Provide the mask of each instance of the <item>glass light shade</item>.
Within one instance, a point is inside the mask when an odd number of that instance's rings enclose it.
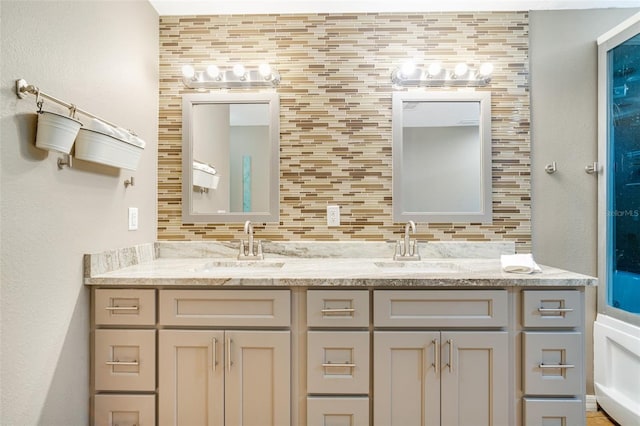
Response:
[[[410,76],[414,73],[416,69],[416,64],[412,61],[406,61],[406,62],[402,64],[400,71],[401,76],[405,77],[405,78]]]
[[[468,70],[468,65],[465,63],[460,63],[455,66],[454,73],[456,77],[460,77],[466,74]]]
[[[183,65],[181,70],[184,77],[188,79],[192,79],[195,75],[195,70],[193,66],[189,65]]]
[[[244,76],[246,72],[245,67],[241,64],[235,64],[233,67],[233,73],[238,77],[242,77]]]
[[[266,63],[263,63],[259,65],[259,72],[262,77],[267,78],[271,77],[272,74],[271,67],[270,65]]]
[[[206,71],[208,76],[213,79],[218,79],[220,76],[220,70],[218,66],[214,65],[209,65]]]
[[[436,62],[433,62],[428,68],[428,75],[431,76],[437,76],[435,75],[441,74],[440,73],[442,69],[440,63]]]
[[[494,68],[492,63],[485,63],[481,65],[479,72],[481,76],[488,76],[492,74]]]

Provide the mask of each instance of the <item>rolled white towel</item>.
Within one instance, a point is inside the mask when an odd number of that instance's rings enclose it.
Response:
[[[528,274],[536,272],[541,272],[542,270],[538,264],[534,260],[532,254],[526,254],[501,255],[501,266],[503,271],[507,272],[524,274]]]

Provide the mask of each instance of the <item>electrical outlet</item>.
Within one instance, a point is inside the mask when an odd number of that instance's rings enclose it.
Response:
[[[136,207],[129,207],[128,212],[128,230],[137,230],[138,228],[138,208]]]
[[[327,226],[340,226],[340,207],[337,205],[328,205],[327,208]]]

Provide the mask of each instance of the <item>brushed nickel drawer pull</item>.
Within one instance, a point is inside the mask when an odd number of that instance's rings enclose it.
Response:
[[[213,371],[216,371],[217,359],[217,340],[216,338],[212,338],[212,350],[213,354],[212,355]]]
[[[330,309],[329,308],[325,309],[321,309],[321,313],[325,314],[344,313],[351,313],[355,312],[355,308],[334,308]]]
[[[439,356],[440,349],[439,348],[439,343],[438,339],[433,339],[434,349],[434,365],[433,363],[435,373],[436,375],[438,374],[440,361]]]
[[[136,361],[127,362],[125,361],[119,361],[115,360],[117,361],[106,361],[105,363],[106,365],[125,366],[138,366],[140,362]]]
[[[227,368],[230,373],[232,367],[232,363],[233,365],[231,358],[232,349],[231,351],[232,340],[233,339],[229,338],[227,340]]]
[[[333,367],[340,368],[356,368],[356,364],[352,363],[323,363],[322,366],[324,368]]]
[[[454,371],[453,362],[453,339],[448,339],[447,342],[449,345],[449,359],[448,363],[449,371],[452,372]]]
[[[575,368],[575,365],[569,364],[555,364],[557,365],[549,364],[544,364],[540,363],[539,366],[539,368],[558,368],[562,369]]]
[[[572,312],[575,310],[572,308],[538,308],[538,312],[544,313],[549,312]]]
[[[139,306],[135,305],[136,306],[109,306],[105,307],[105,310],[112,311],[122,311],[135,310],[139,310]]]

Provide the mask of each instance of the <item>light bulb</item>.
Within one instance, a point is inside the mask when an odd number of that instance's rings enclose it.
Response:
[[[492,74],[494,68],[492,63],[486,63],[482,64],[479,71],[482,76],[486,77]]]
[[[245,75],[245,67],[241,64],[235,64],[233,67],[233,71],[234,75],[240,78],[243,78]]]
[[[187,79],[192,79],[195,75],[195,70],[193,66],[189,65],[183,65],[182,68],[182,75]]]
[[[432,77],[440,74],[442,68],[441,67],[440,63],[436,62],[435,62],[431,64],[428,69],[428,75]]]
[[[213,79],[219,79],[220,77],[220,70],[218,66],[214,65],[209,65],[206,71],[208,76]]]
[[[413,61],[409,60],[402,64],[400,72],[401,76],[407,78],[414,74],[416,67],[415,63]]]
[[[271,66],[267,63],[263,63],[259,65],[259,72],[262,77],[266,79],[268,79],[272,74]]]
[[[468,69],[468,67],[466,63],[460,63],[455,66],[454,73],[456,77],[460,77],[467,73]]]

